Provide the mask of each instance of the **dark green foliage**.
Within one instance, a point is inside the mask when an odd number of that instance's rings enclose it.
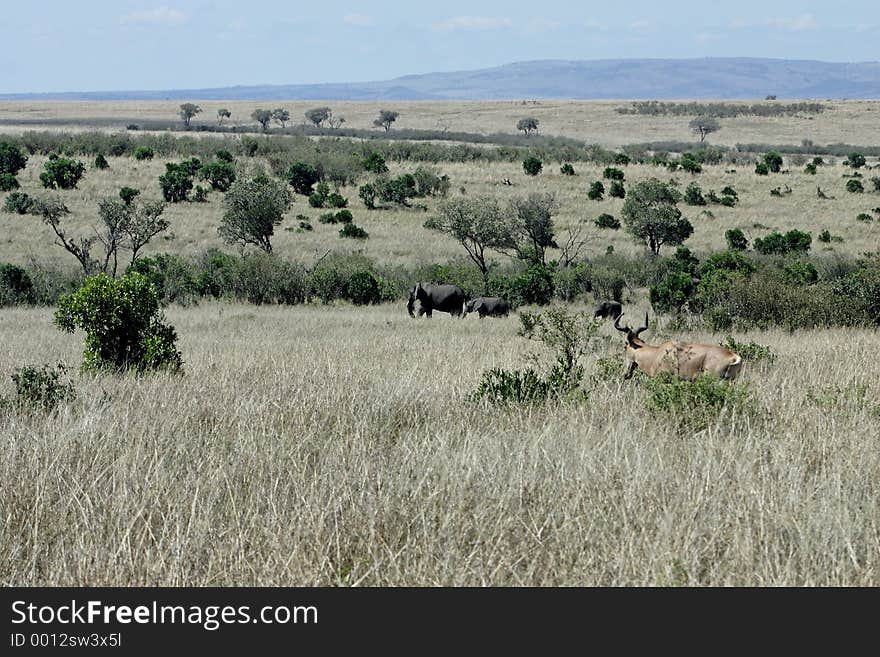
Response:
[[[623,183],[617,180],[613,180],[610,185],[609,190],[609,196],[622,199],[626,197],[626,192]]]
[[[30,304],[35,302],[36,298],[33,282],[27,271],[21,267],[11,264],[1,264],[0,269],[0,306],[24,304]]]
[[[109,164],[106,158],[103,154],[99,153],[94,160],[93,167],[100,170],[109,169]]]
[[[810,263],[797,260],[792,260],[785,263],[783,267],[783,279],[790,284],[803,286],[815,284],[819,280],[819,275],[814,265]]]
[[[603,178],[610,180],[625,181],[625,175],[623,171],[617,168],[610,167],[606,167],[603,172]]]
[[[153,159],[154,155],[153,149],[146,147],[139,147],[134,151],[133,156],[136,160],[149,160]]]
[[[707,205],[707,202],[703,195],[702,190],[696,182],[691,182],[686,189],[684,195],[684,200],[686,204],[694,206],[703,206]]]
[[[757,252],[767,255],[783,255],[794,252],[805,252],[809,251],[812,239],[810,234],[795,229],[783,234],[777,232],[771,233],[762,238],[756,238],[754,241],[754,247]]]
[[[825,243],[830,243],[832,238],[830,231],[825,229],[819,234],[818,239],[819,241]]]
[[[631,162],[631,158],[625,153],[616,153],[613,159],[613,163],[617,165],[627,165]]]
[[[374,186],[378,196],[382,201],[395,203],[401,205],[408,205],[408,199],[415,197],[417,192],[416,180],[412,174],[404,174],[396,178],[391,179],[378,177]]]
[[[127,205],[131,205],[134,199],[140,194],[140,190],[126,186],[119,189],[119,196],[123,202]]]
[[[314,185],[318,182],[320,178],[316,169],[312,166],[303,162],[294,162],[288,169],[286,173],[285,178],[292,187],[296,193],[307,196],[312,194]]]
[[[353,223],[346,223],[339,232],[339,236],[342,238],[365,239],[369,237],[368,233],[363,229],[357,226]]]
[[[864,193],[864,187],[861,181],[857,179],[849,179],[846,184],[846,190],[851,193]]]
[[[40,179],[44,188],[58,188],[67,190],[76,188],[78,183],[85,171],[85,165],[80,161],[67,158],[52,154],[44,165],[44,170],[40,175]]]
[[[190,192],[194,187],[193,176],[189,171],[189,167],[172,163],[166,163],[166,172],[159,177],[159,184],[164,198],[166,202],[174,203],[187,201]]]
[[[362,163],[364,170],[379,175],[389,172],[386,161],[382,154],[377,152],[373,152],[364,159]]]
[[[332,113],[331,109],[328,107],[318,107],[307,110],[304,115],[311,123],[317,127],[321,126],[326,121],[331,117]]]
[[[685,171],[692,174],[698,174],[702,172],[702,164],[692,152],[684,152],[678,162],[678,165]]]
[[[769,173],[779,173],[783,164],[783,158],[777,151],[769,151],[763,157],[763,162]]]
[[[506,298],[514,307],[527,304],[546,305],[552,301],[554,292],[553,270],[549,267],[538,264],[533,264],[528,269],[512,279],[509,285]]]
[[[333,208],[344,208],[348,205],[348,200],[337,192],[329,193],[324,202],[326,207]]]
[[[66,377],[67,372],[64,364],[59,362],[56,366],[44,365],[39,368],[27,366],[19,368],[13,373],[11,377],[16,389],[16,396],[12,403],[19,411],[40,412],[49,412],[53,410],[61,403],[71,401],[77,397],[73,383],[69,379],[62,383],[62,377]],[[9,402],[3,398],[4,405]]]
[[[525,173],[531,176],[537,176],[542,171],[543,165],[542,161],[538,158],[533,156],[529,156],[523,160],[522,166]]]
[[[379,113],[379,117],[373,121],[373,125],[377,127],[383,127],[387,133],[393,124],[399,116],[399,112],[381,109]]]
[[[253,252],[245,255],[237,261],[237,275],[233,283],[232,294],[235,298],[243,299],[256,305],[269,304],[287,304],[292,305],[302,303],[307,299],[309,286],[307,273],[301,265],[284,260],[273,254],[261,252]]]
[[[728,336],[726,342],[718,343],[722,346],[733,351],[739,355],[750,364],[764,362],[771,364],[776,361],[777,357],[769,346],[762,345],[753,341],[748,343],[740,342],[736,341],[732,336]]]
[[[193,196],[192,201],[198,203],[202,203],[207,202],[208,198],[209,190],[206,188],[204,188],[200,185],[196,185],[193,191]]]
[[[419,166],[412,174],[416,183],[416,196],[421,197],[432,195],[446,196],[450,185],[449,178],[445,175],[441,175],[439,171],[431,167],[423,166]]]
[[[199,174],[201,178],[209,183],[214,191],[226,192],[236,179],[235,167],[229,162],[219,159],[208,163],[201,167]]]
[[[736,250],[729,250],[731,251],[713,253],[705,259],[700,270],[701,275],[704,279],[718,272],[735,273],[745,275],[749,275],[757,270],[756,265],[742,253]]]
[[[869,223],[873,221],[873,217],[870,215],[866,213],[860,213],[856,216],[856,220],[862,222]]]
[[[335,223],[350,224],[353,220],[353,216],[351,212],[347,209],[343,209],[336,213],[335,218]]]
[[[816,175],[817,173],[817,167],[816,165],[812,163],[808,163],[805,167],[804,172],[810,175]]]
[[[356,305],[364,305],[381,303],[383,299],[380,284],[376,277],[372,272],[366,271],[359,271],[352,274],[347,281],[345,288],[345,297]]]
[[[229,150],[225,149],[218,149],[215,153],[215,157],[218,161],[225,162],[230,164],[234,162],[234,156]]]
[[[176,346],[176,333],[173,327],[164,323],[160,313],[157,295],[148,279],[135,272],[119,279],[113,279],[103,274],[88,278],[79,291],[61,298],[55,316],[55,323],[60,330],[71,333],[78,329],[86,331],[83,369],[122,371],[132,369],[139,371],[158,369],[177,370],[183,365],[181,355]]]
[[[668,265],[671,270],[684,272],[695,276],[699,268],[700,262],[698,258],[692,254],[692,252],[687,247],[679,246],[676,250],[672,258],[668,261]]]
[[[570,163],[563,163],[560,168],[560,173],[563,175],[572,176],[576,175],[574,168]]]
[[[9,174],[13,176],[17,176],[18,172],[25,168],[28,158],[18,145],[4,141],[0,143],[0,174]]]
[[[377,191],[374,185],[367,183],[359,187],[358,193],[359,197],[363,202],[366,208],[371,210],[376,208],[375,203],[377,195]]]
[[[844,165],[857,169],[865,166],[866,162],[865,156],[861,153],[857,152],[849,153],[845,161],[844,160]]]
[[[602,201],[605,191],[605,187],[601,181],[596,181],[591,184],[587,195],[590,200]]]
[[[744,251],[748,249],[748,240],[741,229],[737,228],[733,229],[730,229],[725,232],[725,237],[729,250],[734,251]]]
[[[737,201],[735,197],[729,196],[722,196],[720,202],[721,205],[728,207],[734,207]]]
[[[539,120],[533,117],[528,117],[519,120],[516,125],[518,131],[522,131],[526,136],[538,130]]]
[[[818,114],[823,112],[827,106],[816,102],[799,102],[789,103],[765,102],[750,104],[723,102],[662,102],[654,100],[633,102],[629,107],[622,107],[615,110],[621,114],[632,114],[654,116],[670,115],[675,116],[703,116],[723,118],[730,118],[740,116],[758,116],[763,117],[786,116],[794,116],[800,114]]]
[[[691,275],[684,271],[671,270],[661,282],[649,288],[649,299],[655,312],[660,313],[680,312],[682,308],[696,289],[696,285]]]
[[[21,192],[11,192],[6,198],[4,202],[4,211],[8,213],[14,213],[22,215],[29,213],[33,204],[33,201],[27,193]]]
[[[618,230],[621,226],[620,221],[610,214],[603,213],[594,220],[595,225],[600,228]]]
[[[9,192],[20,188],[20,186],[18,181],[14,175],[9,173],[0,173],[0,192]]]
[[[217,249],[211,248],[203,255],[197,265],[198,273],[195,280],[196,289],[199,295],[218,298],[232,294],[233,289],[238,276],[238,266],[237,259],[233,256]]]
[[[763,176],[769,175],[769,169],[767,165],[763,162],[757,162],[755,168],[755,174]]]
[[[543,402],[548,398],[550,391],[548,382],[539,376],[535,370],[531,368],[522,371],[518,370],[506,370],[499,368],[494,368],[483,372],[480,382],[474,394],[474,400],[484,400],[496,404],[504,404],[525,405]]]
[[[734,188],[730,186],[725,186],[721,191],[722,196],[728,196],[738,200],[738,194]]]

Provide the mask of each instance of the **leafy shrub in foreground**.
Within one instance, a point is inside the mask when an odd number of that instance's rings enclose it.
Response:
[[[339,236],[342,238],[366,239],[370,236],[365,230],[357,226],[353,223],[346,223],[339,232]]]
[[[644,402],[649,411],[663,414],[680,427],[692,430],[700,430],[705,428],[725,410],[736,413],[753,412],[755,408],[749,389],[746,385],[722,380],[711,374],[704,374],[691,381],[683,380],[670,373],[663,373],[652,378],[645,379],[644,384],[650,393]]]
[[[0,306],[35,303],[36,297],[33,282],[27,271],[21,267],[11,264],[2,264],[0,268]]]
[[[749,363],[763,362],[772,363],[776,361],[776,355],[769,346],[762,345],[753,341],[748,343],[740,342],[736,341],[732,336],[728,336],[726,342],[718,343],[722,346],[738,354]]]
[[[85,172],[85,166],[82,162],[52,154],[44,165],[44,170],[40,175],[40,179],[43,187],[52,189],[57,188],[67,190],[76,188],[79,181]]]
[[[607,213],[603,213],[594,220],[595,225],[600,228],[618,230],[621,226],[620,221],[613,216]]]
[[[20,188],[20,184],[14,175],[9,173],[0,173],[0,192],[9,192]]]
[[[61,381],[62,376],[66,375],[66,369],[62,362],[54,366],[46,364],[39,368],[28,366],[18,368],[11,377],[16,389],[16,397],[12,402],[17,408],[23,410],[48,412],[54,410],[60,403],[73,400],[76,396],[74,385],[69,379],[66,383]]]
[[[10,213],[14,213],[22,215],[27,214],[32,207],[33,201],[27,193],[21,192],[13,192],[8,195],[4,202],[4,211]]]
[[[71,333],[78,329],[86,331],[83,370],[102,370],[121,371],[132,370],[141,371],[161,369],[176,371],[182,366],[182,357],[176,346],[177,335],[175,329],[163,321],[155,291],[147,278],[136,272],[114,280],[103,273],[86,279],[81,289],[60,299],[55,316],[55,324],[62,331]]]
[[[530,176],[537,176],[542,171],[543,165],[542,161],[538,158],[530,155],[529,157],[525,158],[522,164],[525,173]]]

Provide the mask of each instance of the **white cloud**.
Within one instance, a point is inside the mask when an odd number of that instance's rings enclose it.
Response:
[[[346,14],[343,18],[343,23],[354,26],[369,26],[374,24],[374,20],[372,16],[357,14]]]
[[[629,29],[636,31],[647,31],[653,27],[652,21],[644,20],[638,20],[629,24]]]
[[[120,20],[121,24],[142,25],[161,25],[169,27],[178,27],[186,23],[188,18],[186,14],[182,11],[164,6],[153,9],[133,12],[123,16]]]
[[[512,27],[512,23],[509,18],[502,17],[458,16],[433,25],[436,30],[443,31],[472,30],[493,30]]]

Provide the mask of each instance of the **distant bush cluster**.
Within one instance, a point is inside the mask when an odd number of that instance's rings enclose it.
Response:
[[[778,103],[774,102],[756,103],[749,105],[737,103],[720,103],[637,101],[626,107],[618,107],[615,111],[621,114],[657,116],[671,115],[676,116],[708,116],[722,118],[728,118],[740,116],[758,116],[763,117],[786,116],[793,116],[799,114],[818,114],[824,112],[827,106],[820,103],[812,102]]]

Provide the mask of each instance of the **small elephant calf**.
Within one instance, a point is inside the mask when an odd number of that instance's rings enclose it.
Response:
[[[510,311],[510,306],[508,302],[502,298],[496,297],[481,297],[470,300],[465,307],[465,316],[471,312],[477,312],[481,320],[488,315],[493,317],[508,316]]]

